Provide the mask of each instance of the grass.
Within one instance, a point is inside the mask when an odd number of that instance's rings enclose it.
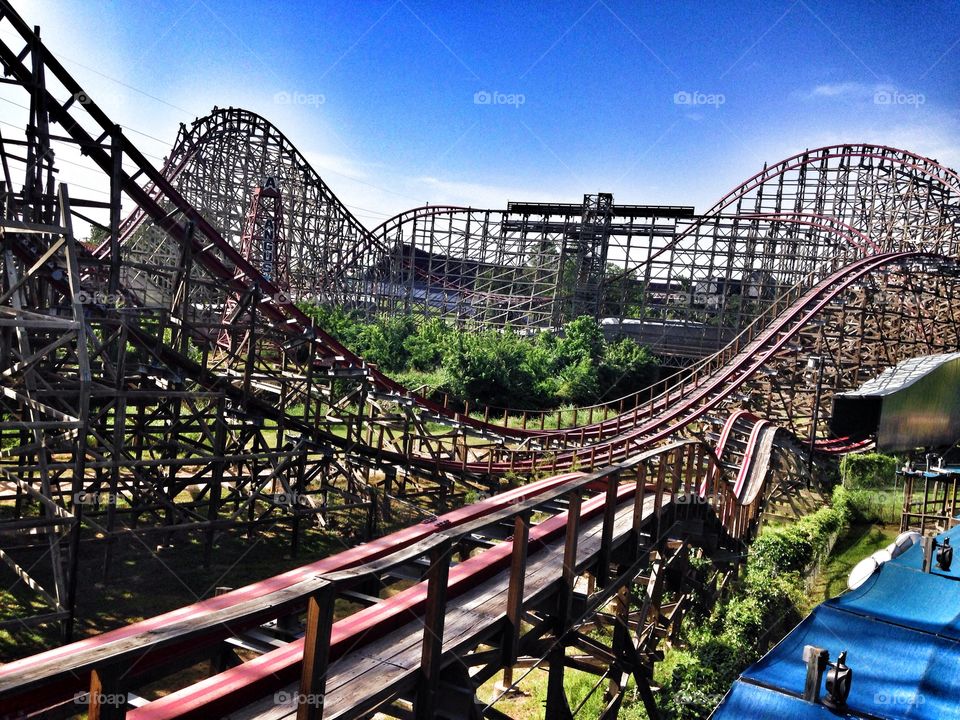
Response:
[[[348,528],[335,532],[303,531],[298,557],[290,557],[289,532],[286,528],[274,527],[258,532],[248,541],[240,531],[221,536],[213,552],[209,569],[202,565],[203,541],[201,536],[180,536],[172,546],[157,547],[161,535],[152,533],[142,543],[134,539],[116,545],[111,575],[104,580],[102,570],[105,546],[84,548],[78,576],[77,626],[75,637],[79,639],[165,612],[213,595],[218,587],[236,588],[295,568],[344,549],[361,541],[360,535],[352,536]],[[56,627],[0,631],[0,662],[6,662],[57,646],[60,642]],[[17,604],[33,594],[14,587],[14,592],[5,591],[0,597],[0,616],[18,614]],[[52,581],[44,576],[46,562],[37,562],[34,572],[45,587],[52,587]],[[3,587],[15,586],[14,576],[4,567],[0,572]],[[30,558],[24,557],[27,567],[32,564]]]
[[[814,585],[809,597],[812,606],[842,593],[847,589],[846,582],[851,571],[856,564],[874,552],[889,545],[899,534],[899,527],[894,525],[863,524],[851,526],[838,540],[824,568]]]
[[[516,720],[540,720],[544,717],[547,693],[548,673],[546,667],[535,669],[517,683],[520,694],[511,694],[497,701],[495,708]],[[571,710],[576,710],[583,701],[583,707],[576,713],[575,718],[598,718],[604,709],[604,690],[607,685],[607,679],[590,695],[598,680],[597,676],[567,667],[564,673],[564,688]],[[633,700],[633,680],[631,679],[625,691],[626,695],[618,720],[647,720],[648,716],[640,700]],[[502,681],[502,673],[498,673],[477,690],[477,699],[488,703],[501,693],[495,691],[496,685]],[[515,668],[514,682],[528,672],[528,668]]]

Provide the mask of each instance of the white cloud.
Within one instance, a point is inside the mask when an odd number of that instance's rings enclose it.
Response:
[[[871,92],[871,88],[861,83],[853,82],[841,82],[843,83],[824,84],[816,86],[811,92],[811,95],[818,97],[828,97],[855,96],[864,95]]]

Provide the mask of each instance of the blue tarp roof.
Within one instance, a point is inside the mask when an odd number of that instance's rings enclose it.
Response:
[[[741,675],[712,717],[718,720],[737,718],[905,718],[921,720],[960,719],[960,550],[950,572],[935,571],[927,575],[921,571],[922,551],[918,543],[894,560],[886,563],[859,588],[822,603],[770,652]],[[802,652],[806,644],[828,649],[832,661],[843,650],[848,650],[847,665],[853,669],[852,687],[845,712],[837,712],[801,700],[806,671]],[[960,526],[939,537],[951,537],[951,545],[960,545]]]

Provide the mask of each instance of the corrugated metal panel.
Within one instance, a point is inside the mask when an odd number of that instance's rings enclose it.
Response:
[[[831,427],[837,436],[876,434],[878,449],[885,451],[900,451],[923,447],[943,447],[953,445],[960,437],[960,353],[913,358],[885,371],[881,376],[864,384],[856,391],[835,396]]]
[[[908,359],[882,372],[879,376],[864,383],[859,389],[840,394],[845,397],[870,396],[882,396],[897,392],[909,386],[943,365],[950,362],[960,360],[960,352],[955,353],[921,356]]]

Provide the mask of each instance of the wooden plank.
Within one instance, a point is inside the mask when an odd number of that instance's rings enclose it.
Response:
[[[527,558],[530,522],[529,515],[521,514],[515,518],[511,567],[507,603],[507,628],[504,635],[503,650],[503,664],[508,667],[514,664],[517,658],[517,651],[520,635],[525,576],[527,565]]]
[[[603,535],[596,574],[596,581],[599,586],[605,586],[609,578],[609,569],[613,528],[617,507],[616,499],[619,482],[619,473],[608,477],[607,482],[603,519]]]
[[[428,586],[421,649],[421,660],[416,700],[414,708],[414,715],[417,720],[432,720],[436,711],[443,646],[444,625],[446,612],[446,596],[452,543],[448,542],[432,549],[430,557],[430,568],[428,572]]]
[[[554,618],[555,641],[548,655],[549,666],[546,705],[546,717],[567,720],[573,716],[565,693],[564,682],[565,666],[566,662],[564,637],[565,627],[569,620],[576,574],[576,565],[580,532],[581,495],[575,491],[570,496],[563,555],[563,562]],[[606,513],[603,514],[600,526],[600,545],[597,556],[602,555],[604,543]],[[616,485],[614,477],[607,477],[608,487]]]
[[[338,720],[361,715],[413,691],[416,685],[422,649],[423,623],[416,620],[384,637],[355,650],[331,664],[327,687],[324,720]],[[443,653],[449,663],[453,654],[470,651],[482,640],[491,639],[502,631],[510,584],[510,570],[504,570],[479,587],[463,594],[447,609],[443,640]],[[559,538],[529,557],[525,577],[523,606],[529,606],[542,603],[557,592],[557,579],[568,544]],[[584,522],[580,533],[577,573],[594,561],[601,545],[602,518],[595,518]],[[236,720],[276,720],[292,718],[292,708],[274,708],[273,698],[269,697],[230,716]],[[633,526],[633,510],[631,503],[618,510],[613,543],[628,542]],[[645,518],[650,521],[653,511],[654,497],[648,496],[645,506]],[[288,687],[288,695],[296,692],[296,685]]]
[[[88,720],[120,720],[126,716],[126,695],[120,689],[119,679],[120,673],[115,665],[105,669],[95,670],[91,673],[91,677],[88,701]]]
[[[440,531],[431,537],[381,560],[369,563],[361,568],[328,574],[325,578],[315,578],[244,603],[167,626],[160,631],[149,631],[38,664],[16,675],[0,678],[0,692],[23,691],[51,682],[88,673],[93,667],[115,662],[132,666],[141,655],[173,646],[188,646],[202,638],[211,639],[229,634],[224,626],[229,624],[235,632],[284,613],[301,604],[327,580],[347,587],[378,576],[427,553],[437,544],[479,532],[485,527],[510,520],[521,512],[530,512],[574,490],[578,490],[615,470],[610,470],[573,479],[535,497],[447,531]],[[643,453],[616,467],[633,468],[646,460],[692,441],[683,441]],[[172,464],[172,460],[144,461],[140,464]],[[113,461],[103,465],[113,467]],[[97,463],[88,463],[87,467],[93,467]],[[187,458],[183,463],[195,462]]]
[[[335,597],[334,585],[327,584],[310,597],[308,603],[304,651],[299,692],[297,699],[297,720],[321,720],[323,713],[324,697],[328,667],[330,642],[333,620]]]

